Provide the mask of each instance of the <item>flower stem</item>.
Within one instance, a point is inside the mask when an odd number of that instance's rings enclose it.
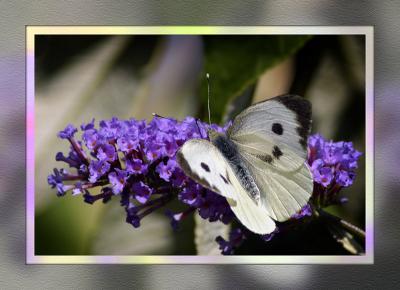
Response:
[[[83,162],[87,165],[89,165],[89,161],[86,155],[81,147],[78,143],[74,138],[68,138],[68,139],[75,151],[78,155],[82,161]]]
[[[183,212],[182,211],[182,215],[181,219],[184,219],[185,218],[190,214],[197,208],[194,207],[189,207],[188,209]]]
[[[143,206],[146,206],[143,208],[146,208],[147,207],[147,209],[143,211],[143,212],[139,214],[140,219],[141,219],[152,212],[160,208],[170,201],[171,201],[173,197],[172,195],[168,195],[151,201]],[[148,207],[150,205],[154,205],[152,207]]]
[[[330,220],[335,221],[337,222],[347,230],[357,236],[362,239],[365,239],[365,231],[347,221],[344,220],[321,209],[317,209],[317,214],[318,212],[319,216],[326,218]]]

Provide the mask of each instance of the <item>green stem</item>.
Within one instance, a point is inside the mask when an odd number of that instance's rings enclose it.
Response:
[[[316,211],[319,216],[332,220],[337,222],[347,230],[353,234],[364,240],[365,238],[365,231],[347,221],[344,220],[321,209],[317,209]]]

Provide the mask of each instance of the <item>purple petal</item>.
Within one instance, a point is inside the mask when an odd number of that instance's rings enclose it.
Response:
[[[66,126],[66,128],[58,133],[58,137],[62,139],[67,139],[72,138],[77,131],[77,129],[71,124],[70,124]]]
[[[152,193],[152,189],[147,185],[141,181],[139,182],[137,182],[132,185],[132,191],[135,195],[136,200],[140,203],[143,204],[145,204],[150,197]]]

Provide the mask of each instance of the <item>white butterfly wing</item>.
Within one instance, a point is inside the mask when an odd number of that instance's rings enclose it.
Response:
[[[239,183],[235,176],[235,183],[237,187],[241,187],[236,191],[237,198],[236,203],[233,203],[232,200],[228,200],[231,208],[235,215],[244,226],[251,231],[258,234],[268,234],[274,231],[276,227],[275,222],[271,218],[270,212],[260,202],[258,206],[254,202],[249,196],[248,194]]]
[[[313,179],[308,165],[305,163],[296,170],[291,172],[283,172],[272,168],[262,161],[251,154],[244,152],[241,156],[245,161],[261,193],[261,204],[269,213],[273,219],[281,222],[286,220],[299,211],[302,207],[306,205],[313,191]]]
[[[250,230],[255,233],[262,234],[268,234],[275,230],[275,224],[266,208],[260,202],[258,206],[249,196],[238,180],[227,160],[223,156],[214,145],[206,140],[200,139],[190,139],[180,149],[177,154],[177,160],[185,174],[203,186],[227,198],[231,208],[241,223]]]
[[[228,132],[228,136],[235,144],[240,152],[247,152],[267,163],[270,167],[278,169],[282,171],[294,171],[303,165],[307,155],[307,139],[311,126],[311,106],[310,102],[298,96],[292,95],[284,95],[255,104],[246,109],[237,116]]]
[[[228,163],[219,151],[215,147],[215,146],[206,140],[200,139],[192,139],[185,142],[185,143],[180,149],[177,154],[177,160],[180,166],[187,176],[188,176],[205,187],[227,198],[236,200],[235,189],[230,179],[234,174]]]

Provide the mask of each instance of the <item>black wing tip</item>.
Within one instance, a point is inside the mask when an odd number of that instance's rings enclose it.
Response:
[[[301,138],[300,137],[299,143],[303,148],[307,148],[307,142],[308,136],[311,131],[312,119],[311,121],[312,115],[312,106],[311,102],[304,98],[297,95],[288,94],[282,95],[274,98],[279,102],[286,106],[287,108],[295,113],[297,117],[297,121],[298,121],[300,125],[297,130]]]
[[[278,96],[273,99],[275,99],[283,104],[289,109],[295,112],[296,114],[308,119],[311,120],[312,110],[312,105],[310,101],[298,95],[291,94],[288,94],[284,95]]]
[[[296,114],[308,119],[311,120],[312,114],[312,105],[310,101],[298,95],[292,94],[285,94],[261,101],[257,103],[253,104],[253,106],[257,104],[275,100],[283,104],[289,109],[295,112]]]

